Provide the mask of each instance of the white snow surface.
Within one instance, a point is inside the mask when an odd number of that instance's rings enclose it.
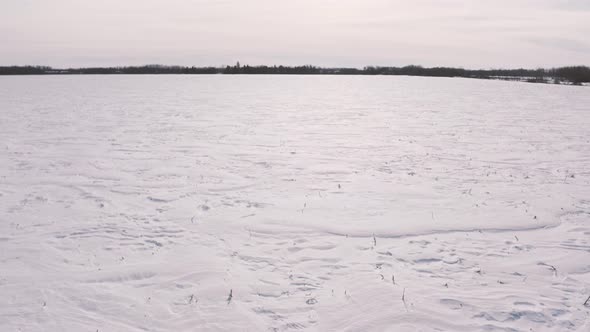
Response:
[[[0,331],[582,331],[590,331],[590,306],[583,305],[590,292],[590,89],[581,87],[463,79],[339,76],[74,76],[0,77]]]

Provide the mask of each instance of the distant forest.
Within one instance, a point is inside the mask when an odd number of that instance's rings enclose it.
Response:
[[[428,68],[414,65],[402,67],[392,67],[370,66],[361,69],[355,68],[325,68],[308,65],[300,66],[257,66],[241,65],[238,61],[237,65],[222,67],[191,67],[156,65],[117,67],[101,67],[60,69],[44,66],[0,66],[0,75],[65,75],[88,74],[235,74],[297,75],[396,75],[442,77],[454,77],[513,80],[544,83],[564,83],[575,84],[590,83],[590,67],[584,66],[575,66],[546,69],[507,69],[473,70],[459,68],[441,67]]]

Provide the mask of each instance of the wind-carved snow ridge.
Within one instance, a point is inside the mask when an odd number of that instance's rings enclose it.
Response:
[[[590,96],[584,88],[507,82],[407,77],[162,76],[0,77],[0,331],[191,331],[195,330],[298,331],[588,331],[590,327],[590,228]]]

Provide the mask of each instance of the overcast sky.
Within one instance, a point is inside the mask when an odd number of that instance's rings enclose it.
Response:
[[[470,68],[555,66],[590,63],[590,0],[275,0],[0,0],[0,65],[18,64],[35,64],[57,66],[102,66],[152,64],[211,65],[218,66],[237,62],[255,64],[312,64],[328,66],[403,65],[411,64],[457,66]]]

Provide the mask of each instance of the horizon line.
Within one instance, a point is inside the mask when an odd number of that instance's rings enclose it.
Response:
[[[290,65],[276,64],[250,64],[246,63],[242,64],[238,61],[232,65],[228,64],[218,65],[183,65],[173,64],[151,63],[132,65],[114,65],[102,66],[98,65],[84,66],[57,66],[34,64],[14,65],[16,64],[4,65],[0,65],[0,68],[19,67],[49,68],[53,69],[66,70],[95,69],[139,68],[144,67],[190,68],[212,68],[221,69],[238,65],[241,67],[271,67],[269,68],[280,67],[290,68],[299,67],[310,67],[320,69],[351,69],[362,70],[368,68],[409,68],[413,67],[427,69],[435,69],[439,68],[454,69],[469,71],[483,71],[506,70],[547,70],[563,68],[585,67],[590,68],[590,64],[576,64],[553,66],[522,67],[489,67],[485,68],[479,67],[475,69],[458,66],[441,66],[443,65],[428,66],[417,64],[395,65],[366,65],[362,67],[352,66],[328,66],[314,65],[309,63],[305,64]]]

